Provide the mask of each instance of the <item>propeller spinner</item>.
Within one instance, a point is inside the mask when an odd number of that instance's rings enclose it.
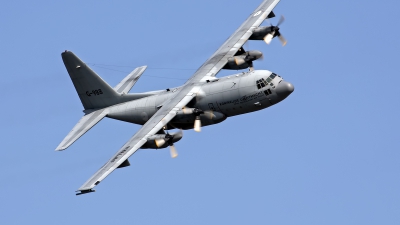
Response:
[[[196,132],[200,132],[201,130],[201,122],[200,115],[205,113],[203,112],[205,111],[203,111],[199,109],[195,109],[193,112],[196,117],[195,118],[194,125],[194,129]]]

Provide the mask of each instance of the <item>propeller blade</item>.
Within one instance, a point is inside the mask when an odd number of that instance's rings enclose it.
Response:
[[[163,146],[166,142],[164,139],[156,139],[155,142],[156,146],[159,147]]]
[[[235,58],[234,56],[234,58],[236,65],[239,65],[237,66],[244,64],[245,62],[245,60],[241,57],[236,56]]]
[[[255,70],[254,69],[253,63],[251,60],[249,63],[249,70],[250,72]]]
[[[210,119],[210,120],[214,118],[216,116],[214,115],[212,110],[208,110],[203,113]]]
[[[193,113],[193,109],[183,108],[182,111],[184,114],[192,114]]]
[[[269,18],[266,19],[270,26],[273,26]]]
[[[194,124],[194,129],[196,132],[200,132],[201,130],[201,122],[200,117],[196,117]]]
[[[283,47],[284,46],[287,44],[287,40],[280,34],[278,37]]]
[[[264,38],[265,43],[269,45],[271,42],[274,36],[275,32],[274,30],[274,32],[267,34]]]
[[[280,19],[277,24],[276,26],[279,27],[285,20],[285,18],[282,14],[280,18]]]
[[[170,145],[170,153],[172,158],[176,158],[178,155],[178,153],[174,145]]]

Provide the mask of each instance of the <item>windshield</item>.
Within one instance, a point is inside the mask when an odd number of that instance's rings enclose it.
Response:
[[[268,85],[277,75],[278,74],[272,73],[266,80],[263,78],[259,80],[256,81],[257,88],[260,89]],[[271,85],[272,87],[272,84]]]

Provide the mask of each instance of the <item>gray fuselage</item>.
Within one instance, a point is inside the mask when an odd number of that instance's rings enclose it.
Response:
[[[279,76],[267,70],[257,70],[255,71],[240,73],[217,79],[212,80],[201,85],[201,89],[194,100],[187,105],[187,107],[201,109],[201,110],[211,112],[213,116],[207,116],[208,113],[201,115],[202,126],[215,124],[221,122],[229,117],[256,111],[266,108],[279,102],[286,98],[294,89],[293,85],[285,81]],[[149,118],[153,116],[166,100],[173,98],[179,87],[165,90],[151,96],[111,106],[107,117],[141,125],[145,124]],[[187,129],[193,128],[193,124],[195,119],[195,115],[184,115],[182,114],[175,117],[170,123],[172,126],[166,129],[176,128]]]

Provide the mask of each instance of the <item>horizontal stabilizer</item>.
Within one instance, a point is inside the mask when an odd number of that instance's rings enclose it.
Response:
[[[56,149],[56,151],[59,151],[64,150],[70,146],[71,145],[84,134],[101,120],[107,115],[107,109],[102,109],[93,112],[82,117],[81,119],[74,127],[70,132],[59,145]]]
[[[117,92],[121,94],[125,94],[129,92],[134,85],[138,80],[145,70],[146,70],[147,66],[143,66],[135,69],[126,77],[113,89],[117,91]]]

